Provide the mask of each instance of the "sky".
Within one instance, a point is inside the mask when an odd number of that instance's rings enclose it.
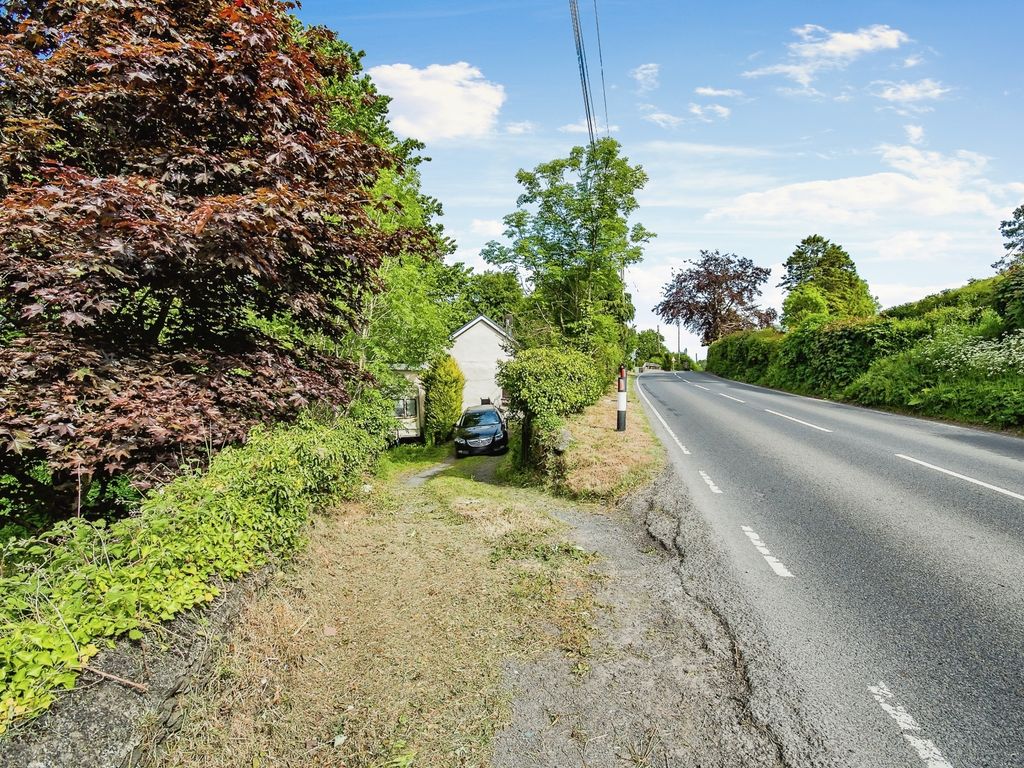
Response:
[[[641,263],[626,272],[639,329],[660,327],[674,351],[677,334],[653,313],[665,283],[702,249],[736,253],[773,270],[762,303],[781,308],[781,265],[803,237],[817,233],[845,246],[883,306],[891,306],[992,274],[1002,249],[998,227],[1024,200],[1024,67],[1020,64],[1019,32],[1024,26],[1024,2],[921,0],[703,3],[660,0],[596,0],[578,0],[600,128],[623,144],[623,154],[650,175],[634,218],[656,234]],[[445,228],[459,245],[453,259],[484,270],[478,251],[487,240],[502,238],[502,217],[516,208],[515,172],[561,156],[586,141],[582,93],[567,1],[393,0],[386,2],[307,0],[296,13],[307,23],[325,24],[365,55],[364,63],[380,90],[392,97],[391,114],[396,132],[425,141],[424,191],[443,202]],[[682,329],[679,344],[697,352],[698,337]],[[601,85],[602,57],[608,120]]]

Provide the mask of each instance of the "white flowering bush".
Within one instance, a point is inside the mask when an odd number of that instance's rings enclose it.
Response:
[[[973,374],[988,378],[1010,375],[1024,376],[1024,328],[997,339],[986,339],[961,333],[951,334],[935,341],[930,345],[929,356],[938,369],[962,376]]]

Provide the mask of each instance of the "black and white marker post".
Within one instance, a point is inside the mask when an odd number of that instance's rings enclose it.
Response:
[[[626,370],[624,366],[620,366],[618,382],[617,407],[617,431],[621,432],[626,431],[626,412],[627,396],[626,385],[627,381]]]

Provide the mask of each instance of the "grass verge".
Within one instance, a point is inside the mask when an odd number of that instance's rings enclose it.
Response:
[[[609,500],[618,498],[654,479],[665,465],[665,450],[654,435],[636,393],[636,379],[631,377],[628,390],[629,407],[626,432],[616,432],[616,398],[614,394],[605,396],[582,412],[570,418],[568,426],[573,438],[571,445],[562,458],[560,477],[557,482],[559,490],[572,498]]]
[[[244,613],[233,642],[225,648],[213,681],[188,702],[185,726],[169,743],[159,765],[180,767],[343,766],[351,768],[486,766],[493,734],[505,722],[509,695],[502,676],[508,658],[525,658],[559,649],[576,672],[586,672],[594,610],[592,556],[565,541],[564,527],[550,513],[569,504],[535,489],[492,484],[496,459],[466,459],[418,488],[406,483],[407,475],[426,464],[424,453],[393,453],[370,500],[342,505],[311,522],[307,548]]]

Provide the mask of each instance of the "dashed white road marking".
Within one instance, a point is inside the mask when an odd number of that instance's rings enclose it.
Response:
[[[769,409],[765,409],[766,412],[801,424],[808,427],[827,433],[832,433],[833,430],[818,426],[802,420]]]
[[[713,493],[719,494],[723,493],[722,491],[715,483],[705,471],[699,469],[699,474],[708,486]]]
[[[793,578],[794,576],[779,559],[772,555],[770,551],[754,530],[749,526],[741,526],[742,530],[777,575],[784,578]]]
[[[880,681],[877,685],[869,686],[868,690],[879,705],[899,726],[905,739],[911,745],[928,768],[952,768],[951,764],[946,760],[934,742],[923,738],[911,731],[921,732],[921,727],[910,713],[901,705],[895,701],[895,696],[885,683]]]
[[[708,388],[696,383],[690,382],[691,383],[695,386],[703,390],[708,391],[712,391]]]
[[[724,393],[720,392],[718,394],[721,396],[740,403],[745,403],[746,401],[740,399]]]
[[[915,458],[901,454],[894,454],[899,458],[918,464],[931,469],[989,489],[1016,499],[1024,501],[1024,495],[1005,489],[959,473],[933,465]]]
[[[684,455],[691,455],[691,452],[681,442],[668,424],[644,393],[642,387],[637,383],[636,387],[637,391],[647,404],[673,440],[681,450]]]

